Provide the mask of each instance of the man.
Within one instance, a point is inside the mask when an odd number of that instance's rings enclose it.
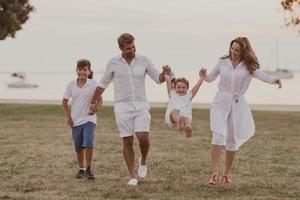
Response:
[[[149,112],[150,107],[147,101],[145,93],[145,75],[147,74],[157,83],[161,83],[165,81],[163,74],[164,73],[170,73],[170,69],[167,65],[163,67],[163,73],[156,70],[149,59],[141,55],[135,54],[136,50],[133,36],[128,33],[124,33],[118,37],[118,43],[122,54],[111,59],[107,65],[105,72],[98,84],[91,105],[92,112],[96,112],[95,101],[104,91],[111,81],[114,81],[114,88],[115,104],[114,109],[116,121],[120,135],[123,140],[123,155],[127,165],[130,176],[130,179],[128,185],[136,186],[138,181],[135,171],[135,165],[133,145],[134,133],[139,141],[139,145],[142,157],[139,159],[138,176],[142,178],[146,177],[147,171],[146,160],[150,145],[149,133],[150,127],[151,116]]]

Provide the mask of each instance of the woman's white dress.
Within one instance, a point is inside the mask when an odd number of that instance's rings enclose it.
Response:
[[[274,84],[277,79],[276,77],[267,74],[258,69],[251,75],[242,61],[234,70],[231,61],[228,57],[227,59],[220,59],[215,68],[211,72],[206,75],[205,81],[210,82],[214,81],[220,74],[220,80],[218,84],[218,91],[212,103],[210,111],[210,123],[211,131],[215,132],[222,135],[226,137],[227,133],[227,120],[230,113],[231,113],[233,118],[234,138],[238,145],[239,146],[246,142],[250,138],[254,135],[255,130],[255,126],[254,122],[249,106],[244,97],[244,93],[245,94],[253,77],[258,79],[267,83]]]

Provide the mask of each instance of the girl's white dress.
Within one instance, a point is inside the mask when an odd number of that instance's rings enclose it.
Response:
[[[233,68],[231,61],[228,57],[227,59],[220,59],[215,68],[206,76],[205,81],[210,82],[214,81],[220,74],[220,80],[218,84],[219,91],[217,93],[212,103],[210,111],[210,127],[212,131],[222,135],[226,137],[227,133],[227,122],[229,114],[232,114],[233,119],[234,137],[238,144],[238,147],[244,143],[250,138],[254,135],[255,130],[255,126],[254,122],[249,106],[244,97],[244,93],[245,94],[253,77],[270,84],[274,84],[278,77],[271,76],[265,73],[258,69],[251,75],[242,61],[236,68]]]
[[[192,119],[192,102],[191,104],[192,93],[190,89],[187,93],[186,95],[180,96],[176,93],[175,89],[172,89],[170,92],[170,99],[167,108],[165,116],[165,122],[170,128],[175,129],[177,128],[177,124],[173,123],[170,118],[170,113],[174,110],[179,110],[179,115],[182,116],[189,118],[191,121]]]

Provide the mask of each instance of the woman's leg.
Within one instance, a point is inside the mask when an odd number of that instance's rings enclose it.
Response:
[[[211,149],[211,154],[212,170],[212,174],[215,175],[219,175],[219,167],[223,146],[212,144]]]
[[[238,148],[234,135],[234,128],[233,123],[232,112],[231,112],[228,117],[228,131],[226,141],[226,150],[225,167],[223,176],[228,176],[233,164],[234,159],[236,154],[236,152],[238,149]]]
[[[219,168],[221,156],[222,150],[224,149],[225,141],[225,136],[222,135],[216,132],[212,132],[212,139],[211,154],[212,172],[212,179],[215,174],[218,178],[219,174]]]
[[[226,150],[226,155],[225,164],[225,168],[223,176],[228,176],[231,168],[232,168],[232,166],[236,152],[237,151],[232,151]]]

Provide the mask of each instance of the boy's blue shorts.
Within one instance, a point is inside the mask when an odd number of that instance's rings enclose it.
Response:
[[[72,136],[76,152],[79,152],[80,148],[89,147],[94,147],[94,136],[95,124],[91,122],[86,122],[86,123],[76,126],[72,127]]]

